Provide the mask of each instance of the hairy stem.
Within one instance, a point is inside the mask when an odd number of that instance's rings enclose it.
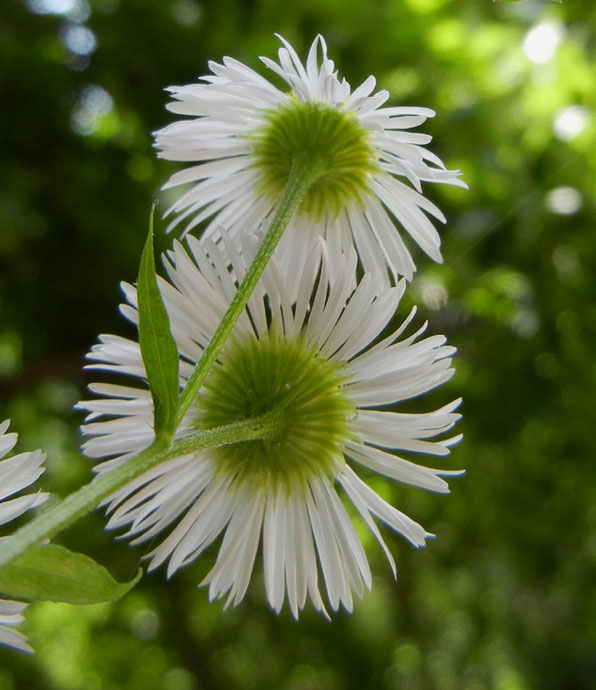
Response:
[[[267,232],[233,299],[180,396],[177,418],[177,425],[181,422],[187,410],[192,403],[218,355],[243,311],[293,214],[311,185],[320,175],[322,164],[317,160],[304,161],[297,159],[292,166],[289,178],[275,215]]]
[[[170,459],[209,448],[243,441],[267,438],[275,434],[279,423],[275,412],[203,431],[170,443],[156,441],[148,448],[110,471],[96,477],[90,482],[71,494],[58,504],[43,512],[0,544],[0,567],[4,565],[30,547],[50,538],[96,507],[105,499],[134,479],[148,470]]]

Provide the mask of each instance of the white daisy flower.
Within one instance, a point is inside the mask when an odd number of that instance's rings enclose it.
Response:
[[[20,516],[28,510],[40,505],[47,499],[48,494],[39,492],[20,496],[15,498],[9,498],[37,480],[44,470],[42,464],[46,455],[37,449],[36,451],[21,453],[0,461],[0,526]],[[12,627],[23,621],[22,613],[27,604],[15,601],[0,599],[0,643],[22,651],[33,652],[24,635]],[[9,425],[9,419],[0,424],[0,459],[13,449],[17,441],[17,433],[6,433]]]
[[[210,599],[228,596],[228,603],[237,604],[245,595],[261,541],[266,592],[271,607],[279,613],[285,597],[296,619],[308,596],[317,610],[327,613],[318,586],[322,578],[331,610],[352,609],[352,596],[371,586],[371,574],[365,553],[341,497],[350,503],[383,547],[395,575],[395,563],[373,518],[379,518],[419,548],[430,535],[424,528],[385,501],[358,474],[373,472],[435,492],[449,492],[444,476],[460,473],[424,467],[396,455],[394,450],[445,456],[458,437],[438,441],[432,440],[455,425],[459,400],[430,413],[386,410],[437,387],[452,376],[451,357],[454,352],[441,335],[420,339],[424,326],[409,336],[402,336],[415,311],[396,329],[387,334],[406,283],[380,291],[368,274],[356,284],[356,254],[352,251],[347,261],[335,256],[336,278],[329,283],[329,251],[322,239],[306,263],[295,292],[290,292],[274,256],[178,432],[177,437],[276,410],[281,420],[275,438],[242,442],[174,458],[144,473],[109,499],[110,529],[127,527],[134,544],[152,541],[167,530],[167,535],[149,555],[151,570],[168,560],[167,576],[195,559],[222,534],[217,561],[201,584],[209,586]],[[189,253],[177,242],[165,262],[170,281],[160,280],[160,288],[180,355],[181,386],[187,379],[218,324],[257,247],[256,237],[238,252],[224,235],[229,266],[216,243],[188,237]],[[84,453],[93,458],[112,458],[96,467],[103,473],[148,446],[153,440],[151,398],[144,381],[144,369],[138,343],[115,336],[103,336],[88,356],[93,368],[122,373],[139,381],[128,386],[94,383],[89,388],[103,398],[78,404],[89,413],[81,430],[91,438],[84,443]],[[127,318],[137,323],[135,287],[123,285],[128,303],[120,308]]]
[[[279,63],[262,56],[263,63],[288,84],[290,91],[283,91],[237,60],[225,56],[222,64],[210,62],[211,75],[203,76],[198,84],[168,88],[174,99],[167,108],[186,117],[156,132],[156,146],[162,159],[197,163],[173,175],[164,188],[191,185],[169,210],[178,215],[169,228],[186,221],[186,231],[208,220],[204,236],[218,238],[220,226],[237,236],[270,217],[285,188],[293,161],[298,159],[322,165],[320,177],[311,187],[281,240],[280,260],[290,267],[312,247],[312,238],[322,234],[333,249],[355,245],[365,270],[377,273],[387,282],[387,273],[411,279],[416,266],[394,223],[402,227],[433,260],[441,262],[440,238],[428,215],[445,222],[442,212],[422,194],[422,181],[449,184],[467,188],[458,171],[447,170],[439,158],[424,147],[432,137],[411,131],[436,113],[425,107],[382,107],[389,97],[387,90],[374,93],[375,79],[371,76],[353,91],[344,79],[339,80],[322,36],[316,36],[304,66],[290,44],[280,37]],[[340,256],[338,251],[330,251],[330,257]]]

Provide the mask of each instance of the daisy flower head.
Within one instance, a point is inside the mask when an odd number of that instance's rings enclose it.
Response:
[[[168,576],[195,559],[221,537],[216,562],[201,584],[209,586],[210,598],[228,597],[228,603],[237,604],[244,598],[261,543],[266,598],[277,613],[286,599],[295,618],[309,597],[316,609],[327,614],[319,584],[323,583],[330,608],[352,610],[354,596],[371,587],[371,573],[365,552],[344,503],[349,504],[378,540],[395,572],[395,564],[374,518],[381,520],[419,548],[431,534],[378,495],[359,475],[374,473],[435,492],[448,492],[445,476],[459,473],[419,465],[396,454],[401,451],[445,456],[457,438],[433,440],[456,424],[459,399],[431,413],[401,411],[402,403],[435,388],[450,378],[452,349],[442,336],[421,338],[424,328],[404,336],[414,312],[394,331],[389,327],[404,290],[404,281],[380,290],[369,274],[356,282],[357,254],[335,258],[336,273],[332,282],[329,275],[330,250],[322,239],[313,250],[292,293],[276,259],[272,259],[176,435],[181,437],[262,414],[276,415],[275,431],[267,438],[236,443],[173,458],[139,476],[108,500],[109,528],[125,528],[135,544],[162,540],[148,555],[151,570],[167,561]],[[224,233],[224,246],[187,236],[188,251],[177,241],[165,260],[169,279],[159,283],[179,352],[181,385],[191,374],[255,253],[258,239],[245,236],[240,251]],[[93,384],[89,388],[102,397],[78,404],[89,413],[81,430],[88,437],[82,449],[90,458],[107,459],[96,467],[101,474],[148,446],[153,439],[151,397],[145,385],[141,354],[137,342],[104,335],[88,355],[93,368],[119,372],[137,381],[131,385]],[[125,284],[124,316],[137,322],[136,288]]]
[[[427,107],[383,107],[389,97],[388,91],[375,91],[375,79],[371,76],[355,89],[337,75],[333,61],[328,58],[325,41],[319,34],[312,44],[304,66],[292,46],[282,38],[277,62],[262,56],[264,64],[285,82],[286,90],[281,90],[246,65],[226,56],[221,64],[209,62],[211,73],[192,85],[168,88],[174,99],[167,109],[186,118],[155,132],[158,157],[195,164],[173,175],[163,188],[190,186],[168,211],[177,215],[169,228],[184,222],[185,232],[206,221],[204,236],[218,238],[220,226],[237,236],[272,216],[295,164],[300,163],[316,167],[317,174],[282,239],[279,260],[291,266],[296,256],[308,252],[314,236],[323,236],[333,248],[355,246],[365,271],[374,271],[388,284],[388,275],[411,278],[416,266],[395,224],[402,229],[435,261],[441,261],[440,238],[429,217],[445,222],[442,212],[422,194],[422,182],[433,182],[466,187],[458,171],[447,170],[439,158],[424,147],[432,137],[412,131],[435,113]],[[341,255],[335,250],[330,257]]]
[[[20,516],[30,509],[38,506],[47,499],[48,494],[39,492],[15,497],[13,496],[37,480],[44,470],[42,464],[46,455],[38,450],[5,457],[14,447],[18,438],[16,433],[7,433],[10,420],[5,420],[0,426],[0,526]],[[22,613],[27,605],[17,601],[0,599],[0,643],[22,651],[33,652],[25,636],[12,627],[23,621]]]

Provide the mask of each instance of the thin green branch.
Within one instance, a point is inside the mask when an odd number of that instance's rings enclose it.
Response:
[[[261,439],[271,437],[277,429],[278,421],[274,412],[259,417],[251,418],[213,429],[202,431],[172,443],[155,442],[148,448],[110,471],[98,476],[53,507],[43,512],[0,544],[0,568],[30,547],[50,538],[96,507],[106,498],[146,471],[170,459],[209,448],[243,441]]]
[[[245,307],[291,218],[313,181],[319,177],[322,165],[317,159],[305,161],[297,159],[292,166],[285,189],[276,213],[268,230],[260,245],[256,255],[218,327],[206,348],[180,396],[176,422],[178,426],[195,398],[202,384]]]

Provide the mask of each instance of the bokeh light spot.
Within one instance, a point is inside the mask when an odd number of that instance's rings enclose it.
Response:
[[[71,116],[71,127],[75,133],[81,136],[88,136],[96,132],[100,125],[101,119],[112,111],[113,107],[113,101],[109,93],[102,88],[95,85],[89,85],[84,88],[74,109]]]
[[[564,107],[557,112],[554,119],[553,127],[555,135],[560,141],[570,141],[574,139],[585,130],[589,123],[590,117],[590,113],[588,109],[582,106],[574,104]]]
[[[582,207],[582,196],[578,190],[569,186],[560,186],[549,191],[546,196],[545,203],[547,209],[556,214],[561,215],[571,215],[577,212]]]
[[[527,33],[523,42],[523,48],[526,55],[532,62],[539,63],[546,63],[552,58],[563,36],[563,28],[560,23],[551,21],[544,21],[531,28]]]
[[[61,14],[65,15],[74,10],[77,4],[77,0],[27,0],[27,6],[30,11],[36,14]]]
[[[97,41],[93,32],[86,27],[78,25],[69,25],[60,33],[60,41],[69,51],[77,55],[84,56],[90,55],[95,49],[97,45]]]
[[[198,3],[193,0],[179,0],[174,5],[173,3],[171,10],[172,16],[176,22],[184,26],[191,26],[197,23],[201,15],[201,9]]]

